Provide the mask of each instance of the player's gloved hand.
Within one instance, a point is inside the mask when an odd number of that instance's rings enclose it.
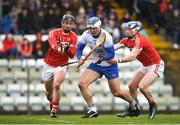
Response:
[[[62,54],[63,53],[64,53],[63,45],[60,41],[58,42],[57,43],[58,47],[59,45],[58,52]]]
[[[70,48],[70,44],[66,44],[64,45],[65,47],[65,51],[68,52]]]
[[[66,51],[67,52],[69,50],[70,46],[70,44],[62,44],[61,42],[57,42],[58,46],[59,46],[58,51],[58,52],[62,54],[63,53]]]
[[[64,49],[63,47],[59,47],[58,50],[59,53],[63,54],[65,50]]]
[[[98,61],[94,63],[96,64],[100,64],[103,60],[103,56],[101,55],[100,54]]]
[[[77,67],[76,68],[78,72],[80,67],[80,66],[84,64],[85,62],[84,58],[85,60],[85,56],[82,56],[78,63]]]

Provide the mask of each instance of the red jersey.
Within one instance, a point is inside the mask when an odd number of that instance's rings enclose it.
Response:
[[[75,56],[76,50],[76,46],[78,38],[76,34],[72,31],[68,33],[64,33],[63,30],[64,29],[58,28],[60,29],[55,29],[49,32],[48,39],[48,41],[50,45],[44,59],[45,63],[46,63],[51,66],[54,67],[61,66],[63,64],[68,63],[69,56],[71,58],[73,58]],[[68,51],[66,51],[62,54],[58,52],[58,49],[59,47],[57,43],[60,42],[63,44],[70,45],[70,47]]]
[[[159,63],[161,59],[160,55],[159,54],[152,45],[149,40],[139,33],[138,33],[135,38],[131,40],[127,38],[122,39],[120,42],[120,44],[123,44],[129,48],[133,48],[135,47],[139,49],[142,49],[141,53],[137,56],[137,59],[145,66],[149,66],[153,64]]]
[[[16,41],[12,40],[9,40],[7,39],[3,41],[4,52],[5,51],[6,53],[9,49],[13,48],[17,48],[17,46]]]

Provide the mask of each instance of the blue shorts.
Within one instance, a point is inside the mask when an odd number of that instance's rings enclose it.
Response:
[[[104,67],[97,65],[93,63],[92,63],[86,68],[89,69],[90,69],[100,74],[101,75],[106,75],[104,76],[108,79],[114,79],[119,77],[118,72],[118,65],[117,64],[113,64],[110,66]]]

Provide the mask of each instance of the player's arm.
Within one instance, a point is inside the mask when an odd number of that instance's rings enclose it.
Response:
[[[141,53],[142,49],[143,48],[140,48],[139,44],[140,46],[140,41],[138,37],[135,39],[136,43],[137,43],[129,54],[123,57],[118,58],[114,58],[114,59],[107,61],[112,64],[113,63],[122,63],[129,62],[136,59],[137,56]]]
[[[49,32],[48,37],[48,41],[52,49],[55,49],[53,50],[58,51],[60,48],[58,44],[57,45],[57,41],[55,35],[55,31],[53,30]]]
[[[78,71],[79,71],[79,67],[84,64],[85,60],[84,62],[85,56],[83,56],[83,50],[86,45],[85,43],[79,42],[77,45],[76,55],[79,61],[77,67],[76,66],[77,70]]]
[[[142,49],[141,45],[142,45],[140,41],[139,37],[135,37],[135,45],[131,52],[127,55],[123,57],[117,59],[117,63],[120,63],[129,62],[136,59],[137,56],[141,53]]]
[[[103,61],[107,61],[114,58],[115,55],[114,46],[110,46],[112,47],[106,47],[105,50],[107,53],[105,55],[101,55],[98,60],[95,64],[98,64],[102,62]]]
[[[82,51],[83,53],[83,50],[86,45],[87,44],[85,44],[81,42],[80,42],[77,44],[76,55],[78,59],[79,60],[83,58],[84,57]]]
[[[95,63],[97,64],[102,62],[103,61],[107,61],[114,58],[115,54],[114,46],[113,43],[112,36],[108,33],[106,33],[106,37],[105,41],[104,46],[106,52],[105,55],[101,55],[99,58],[99,60]]]
[[[107,61],[109,62],[107,63],[113,64],[118,63],[122,63],[129,62],[136,59],[137,56],[141,53],[142,49],[134,48],[133,48],[131,52],[127,55],[123,57],[119,57],[121,58],[117,57]]]
[[[76,47],[77,41],[78,39],[76,35],[75,37],[73,37],[70,45],[66,47],[65,51],[66,51],[69,57],[72,58],[75,56],[76,52]]]
[[[123,39],[119,41],[120,42],[114,45],[114,49],[117,50],[121,48],[125,47],[125,43],[127,42],[128,38],[123,38]]]
[[[122,44],[120,42],[114,45],[114,50],[117,50],[125,46],[126,45]]]
[[[106,61],[111,59],[114,58],[115,54],[114,47],[112,46],[110,47],[106,47],[105,49],[107,53],[107,55],[106,53],[103,57],[103,61]]]
[[[136,57],[140,54],[142,49],[134,48],[133,48],[131,52],[127,55],[123,57],[117,59],[118,62],[116,63],[122,63],[129,62],[136,59]]]

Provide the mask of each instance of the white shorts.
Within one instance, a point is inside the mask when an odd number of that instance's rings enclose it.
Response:
[[[49,66],[47,63],[46,65],[45,63],[43,72],[42,77],[44,81],[50,80],[54,78],[54,74],[59,71],[62,71],[67,72],[67,66],[61,67],[62,66],[55,67]]]
[[[159,63],[155,64],[145,67],[143,65],[139,68],[139,72],[140,71],[145,74],[150,71],[152,71],[156,73],[159,77],[162,77],[163,76],[164,68],[165,65],[163,60],[162,59]]]

